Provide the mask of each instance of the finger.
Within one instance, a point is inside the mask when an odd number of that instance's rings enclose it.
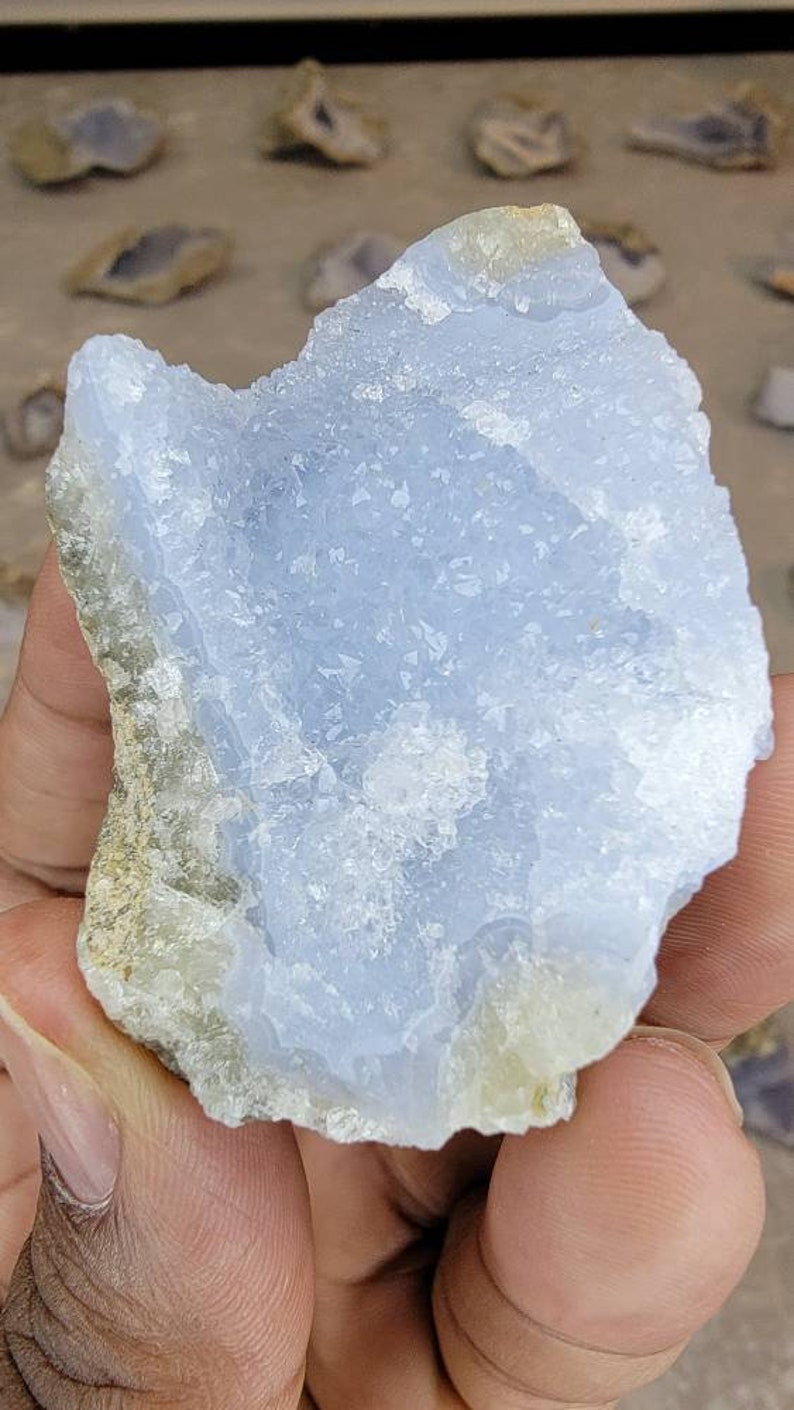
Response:
[[[15,866],[7,862],[0,854],[0,914],[13,907],[35,899],[42,899],[50,895],[52,889],[43,882],[23,873]],[[0,733],[2,730],[2,724],[0,720]]]
[[[347,1289],[358,1283],[370,1284],[380,1271],[403,1257],[417,1239],[443,1225],[455,1200],[467,1189],[488,1179],[499,1147],[499,1139],[484,1137],[470,1131],[461,1131],[439,1151],[389,1147],[376,1143],[341,1145],[306,1130],[298,1130],[297,1137],[310,1190],[317,1259],[317,1280],[333,1289]]]
[[[13,1268],[32,1226],[39,1186],[39,1149],[35,1132],[21,1105],[7,1074],[3,1071],[0,1075],[0,1308],[4,1301]]]
[[[686,1029],[720,1046],[794,998],[794,674],[778,678],[774,684],[776,747],[771,759],[757,766],[751,778],[738,855],[731,863],[711,876],[695,899],[673,920],[661,948],[658,986],[645,1012],[649,1021]]]
[[[325,1410],[353,1410],[376,1404],[380,1410],[463,1410],[438,1367],[427,1304],[428,1281],[437,1256],[438,1238],[453,1202],[463,1191],[488,1178],[499,1142],[462,1131],[440,1151],[432,1152],[367,1143],[342,1147],[311,1133],[299,1132],[299,1143],[310,1188],[316,1256],[316,1304],[306,1379],[317,1404]]]
[[[307,1196],[292,1133],[286,1126],[259,1125],[230,1130],[207,1120],[184,1085],[110,1026],[84,989],[72,957],[78,906],[64,900],[34,903],[7,913],[0,925],[0,1041],[9,1071],[36,1122],[49,1156],[34,1232],[15,1271],[2,1318],[3,1374],[18,1397],[20,1380],[31,1398],[19,1400],[20,1410],[90,1410],[221,1404],[229,1410],[294,1410],[300,1398],[311,1311],[311,1264]]]
[[[356,1410],[373,1405],[385,1410],[461,1410],[461,1403],[438,1366],[428,1309],[428,1285],[450,1208],[462,1192],[488,1179],[498,1148],[498,1140],[461,1131],[440,1151],[392,1148],[373,1143],[341,1146],[305,1131],[298,1137],[310,1188],[316,1256],[316,1304],[308,1364],[308,1383],[317,1404],[325,1410]]]
[[[606,1406],[662,1372],[697,1328],[715,1312],[739,1278],[758,1240],[764,1200],[757,1158],[739,1128],[734,1099],[728,1100],[711,1051],[687,1038],[664,1033],[634,1037],[581,1077],[579,1106],[571,1123],[505,1140],[495,1166],[488,1197],[464,1203],[452,1223],[434,1287],[434,1306],[440,1349],[451,1380],[470,1410],[538,1410]]]
[[[54,553],[50,549],[33,594],[16,678],[0,727],[0,855],[20,871],[59,890],[81,890],[106,807],[112,768],[112,744],[106,691],[79,630],[73,606],[60,578]]]

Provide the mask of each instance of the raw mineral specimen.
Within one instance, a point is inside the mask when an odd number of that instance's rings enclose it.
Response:
[[[618,222],[585,220],[580,222],[581,233],[596,248],[606,277],[623,295],[629,305],[634,306],[647,300],[661,288],[666,280],[666,270],[657,247],[636,227],[628,222]]]
[[[752,1133],[794,1148],[794,1056],[776,1020],[772,1019],[736,1040],[726,1052],[725,1059],[730,1069],[734,1085],[745,1115],[745,1126]]]
[[[50,454],[58,444],[63,427],[64,401],[64,389],[59,383],[47,382],[25,395],[10,409],[4,414],[2,421],[3,436],[9,453],[17,459],[29,459]]]
[[[28,600],[35,584],[35,579],[33,575],[20,566],[0,560],[0,602],[10,605],[14,605]]]
[[[754,410],[757,418],[781,429],[794,430],[794,367],[773,366],[768,369],[763,382],[754,402]]]
[[[359,291],[386,271],[404,249],[404,243],[389,235],[376,232],[358,232],[334,244],[322,246],[306,268],[304,283],[304,301],[309,309],[316,313]]]
[[[14,678],[20,644],[24,630],[26,615],[26,606],[21,597],[10,600],[3,591],[2,581],[0,583],[0,710],[3,708]]]
[[[742,86],[734,96],[712,105],[701,113],[653,116],[639,121],[629,130],[629,144],[642,149],[666,153],[718,168],[773,167],[776,163],[789,124],[781,105],[764,93],[749,86]]]
[[[158,119],[124,99],[107,99],[76,108],[60,117],[26,123],[11,134],[8,143],[9,157],[27,179],[37,185],[51,185],[70,181],[97,170],[119,175],[135,173],[151,163],[164,146],[164,131]]]
[[[306,59],[292,71],[277,107],[268,118],[260,135],[259,147],[264,156],[301,156],[313,152],[335,165],[371,166],[381,160],[386,150],[386,124],[380,117],[363,111],[355,99],[333,90],[325,70],[314,60]]]
[[[735,849],[748,769],[771,745],[766,655],[726,494],[712,481],[698,382],[661,335],[640,325],[564,209],[488,210],[456,221],[413,246],[373,285],[321,315],[300,358],[242,392],[211,385],[125,337],[91,339],[71,364],[65,436],[50,469],[49,500],[63,571],[111,694],[117,778],[90,879],[79,953],[89,984],[110,1015],[186,1075],[207,1111],[230,1124],[249,1117],[286,1117],[336,1137],[436,1146],[459,1127],[516,1132],[570,1113],[575,1069],[609,1050],[628,1029],[654,985],[654,955],[668,918]]]
[[[233,244],[225,232],[212,228],[194,228],[178,224],[169,224],[145,230],[136,227],[126,228],[91,251],[66,277],[65,286],[69,292],[77,294],[88,293],[128,302],[155,305],[163,304],[206,281],[227,266]]]
[[[576,150],[565,114],[525,96],[515,95],[493,98],[476,110],[469,126],[469,138],[473,152],[480,162],[497,175],[507,178],[525,177],[566,166],[573,160]]]
[[[787,230],[777,253],[762,260],[755,266],[755,279],[769,290],[786,298],[794,299],[794,230]]]

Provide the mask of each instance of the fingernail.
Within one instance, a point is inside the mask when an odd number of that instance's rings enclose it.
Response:
[[[722,1090],[735,1121],[741,1128],[744,1123],[744,1114],[727,1067],[716,1052],[710,1047],[694,1036],[679,1030],[651,1025],[636,1025],[629,1035],[629,1039],[640,1039],[644,1041],[653,1041],[686,1049],[706,1068]]]
[[[120,1138],[118,1128],[96,1085],[73,1060],[36,1032],[0,996],[0,1059],[5,1065],[19,1097],[36,1127],[44,1147],[56,1169],[66,1192],[79,1204],[88,1207],[105,1205],[113,1193],[120,1169]]]

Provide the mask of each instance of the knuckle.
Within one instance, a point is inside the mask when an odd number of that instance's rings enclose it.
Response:
[[[617,1398],[658,1377],[679,1356],[682,1345],[648,1356],[634,1356],[575,1341],[540,1323],[511,1300],[494,1275],[484,1254],[479,1232],[482,1200],[478,1197],[462,1203],[453,1219],[433,1287],[433,1312],[440,1351],[448,1376],[470,1410],[488,1410],[496,1397],[505,1410],[527,1410],[540,1405],[567,1410],[611,1406]]]

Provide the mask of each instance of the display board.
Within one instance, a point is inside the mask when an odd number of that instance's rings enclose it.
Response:
[[[724,12],[755,10],[791,10],[791,0],[0,0],[0,24],[144,22],[191,20],[200,21],[311,20],[439,17],[443,18],[493,16],[604,14],[630,14],[697,11]]]

